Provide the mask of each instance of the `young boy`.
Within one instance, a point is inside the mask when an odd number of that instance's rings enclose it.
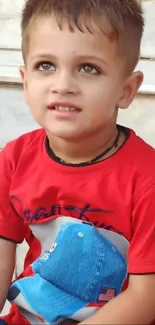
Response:
[[[130,242],[128,254],[128,269],[129,279],[127,289],[102,307],[92,316],[85,319],[81,324],[150,324],[155,318],[155,174],[155,151],[131,130],[116,124],[119,108],[126,109],[131,103],[143,79],[142,72],[133,72],[138,61],[143,25],[142,10],[137,0],[73,0],[28,0],[23,11],[22,22],[22,50],[25,66],[20,69],[25,91],[25,97],[34,118],[42,128],[24,135],[8,144],[0,154],[0,311],[3,308],[14,270],[16,245],[25,239],[29,245],[29,251],[25,260],[24,271],[20,277],[25,277],[32,274],[31,264],[39,257],[44,238],[50,235],[45,230],[57,216],[68,216],[93,223],[97,227],[103,228],[122,235]],[[9,314],[5,318],[6,324],[31,324],[19,311],[17,306],[13,305]],[[40,319],[40,323],[45,321]]]

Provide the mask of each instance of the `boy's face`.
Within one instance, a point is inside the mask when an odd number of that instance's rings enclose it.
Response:
[[[39,21],[30,32],[30,37],[29,50],[26,60],[26,68],[21,68],[21,74],[23,79],[27,103],[29,104],[32,114],[35,119],[42,127],[46,129],[49,135],[74,140],[91,136],[101,131],[105,128],[115,128],[118,107],[126,108],[132,100],[141,80],[137,76],[130,78],[125,77],[124,70],[124,61],[118,54],[117,46],[116,42],[112,42],[101,32],[97,31],[92,34],[86,30],[84,33],[75,28],[75,32],[71,33],[66,24],[61,31],[53,18],[49,20],[46,18]]]

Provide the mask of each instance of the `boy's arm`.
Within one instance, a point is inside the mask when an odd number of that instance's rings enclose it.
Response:
[[[155,318],[155,274],[143,275],[130,275],[128,288],[122,293],[108,303],[102,308],[94,315],[88,319],[79,324],[83,325],[88,324],[88,325],[101,324],[150,324]]]
[[[0,312],[2,311],[4,304],[6,300],[8,291],[13,275],[15,263],[15,256],[16,248],[16,244],[10,241],[4,240],[5,239],[0,239]]]
[[[7,292],[12,278],[15,264],[15,260],[16,244],[21,243],[24,239],[25,232],[25,228],[24,221],[18,215],[11,205],[9,197],[10,195],[10,188],[15,168],[15,161],[16,155],[14,152],[14,144],[17,142],[12,142],[5,147],[0,153],[0,312],[1,312],[7,296]]]

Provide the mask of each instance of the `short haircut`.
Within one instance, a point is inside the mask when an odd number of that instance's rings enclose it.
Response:
[[[53,14],[56,19],[59,27],[62,29],[64,20],[67,21],[70,31],[73,32],[77,27],[81,32],[85,32],[86,28],[91,33],[93,33],[92,20],[93,20],[98,28],[112,40],[117,40],[119,47],[119,53],[124,59],[128,70],[132,72],[134,69],[139,59],[141,39],[143,32],[144,24],[142,8],[139,0],[27,0],[23,10],[21,26],[22,30],[22,51],[24,60],[26,63],[26,57],[29,47],[30,30],[31,26],[41,18],[50,18]]]

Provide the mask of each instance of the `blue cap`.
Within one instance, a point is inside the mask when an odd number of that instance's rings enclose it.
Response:
[[[13,283],[9,290],[10,298],[14,289],[19,291],[31,308],[36,313],[50,323],[56,322],[60,317],[69,318],[74,318],[73,316],[80,309],[86,306],[90,303],[104,301],[107,290],[111,290],[115,296],[119,294],[127,274],[127,266],[126,261],[118,249],[93,226],[89,224],[67,222],[63,224],[57,234],[55,241],[49,250],[44,252],[32,265],[34,276],[21,279]]]

